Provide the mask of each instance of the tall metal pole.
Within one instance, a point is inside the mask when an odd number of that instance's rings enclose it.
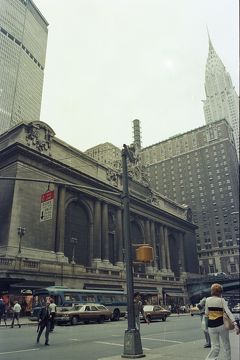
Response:
[[[78,241],[78,239],[73,237],[70,239],[70,241],[73,245],[72,252],[72,257],[71,264],[75,265],[76,264],[75,259],[75,246],[77,245]]]
[[[18,254],[21,254],[22,238],[22,237],[25,233],[26,229],[22,227],[18,227],[18,234],[20,239],[19,240],[19,245]]]
[[[126,266],[127,293],[127,300],[128,322],[128,328],[125,332],[124,341],[124,351],[122,355],[123,358],[139,358],[144,357],[139,330],[136,329],[134,307],[133,299],[134,295],[133,274],[132,250],[132,246],[130,238],[130,221],[129,200],[128,181],[127,158],[128,156],[131,159],[127,145],[123,145],[122,154],[122,164],[123,198],[123,231],[125,244]]]

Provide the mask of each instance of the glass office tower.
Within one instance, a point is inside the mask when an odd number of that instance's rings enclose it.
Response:
[[[48,23],[31,0],[0,0],[0,133],[6,132],[9,128],[22,121],[30,122],[35,120],[39,120],[40,114],[44,73],[48,31]]]

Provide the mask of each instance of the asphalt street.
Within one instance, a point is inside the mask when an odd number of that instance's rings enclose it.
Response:
[[[118,322],[107,322],[103,324],[93,324],[70,326],[57,326],[52,334],[50,334],[50,346],[44,346],[44,336],[40,339],[40,344],[36,344],[36,325],[23,326],[20,328],[0,327],[0,359],[9,360],[38,360],[42,359],[75,360],[94,360],[121,355],[123,351],[123,342],[125,329],[127,328],[127,320],[122,320]],[[174,349],[190,342],[194,344],[202,351],[206,357],[209,349],[201,349],[204,343],[203,336],[200,326],[200,321],[199,317],[185,315],[183,316],[170,316],[166,322],[158,321],[149,324],[141,323],[141,337],[143,350],[147,357],[152,352],[159,352],[166,347],[173,347]]]

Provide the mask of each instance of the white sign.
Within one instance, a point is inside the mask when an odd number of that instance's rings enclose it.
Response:
[[[54,191],[49,191],[41,195],[41,203],[40,218],[40,222],[41,222],[53,219],[52,218],[53,209],[54,197]]]

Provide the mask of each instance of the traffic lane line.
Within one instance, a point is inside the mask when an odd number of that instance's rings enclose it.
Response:
[[[0,355],[4,355],[17,353],[28,352],[33,351],[40,350],[40,348],[31,348],[33,349],[18,350],[13,351],[5,352],[0,353]]]
[[[125,345],[121,344],[108,342],[99,341],[95,341],[95,343],[103,344],[108,345],[119,346],[123,347]],[[143,347],[142,349],[145,350],[149,350],[149,351],[153,349]]]
[[[168,334],[175,334],[178,332],[174,331],[168,331],[170,332],[165,332],[159,333],[163,335]],[[113,334],[110,336],[115,337],[122,337],[122,335],[118,334]],[[142,336],[141,337],[142,339]]]
[[[181,344],[184,343],[184,342],[172,340],[162,339],[151,338],[145,337],[141,337],[141,339],[155,341],[165,342],[169,342]]]

